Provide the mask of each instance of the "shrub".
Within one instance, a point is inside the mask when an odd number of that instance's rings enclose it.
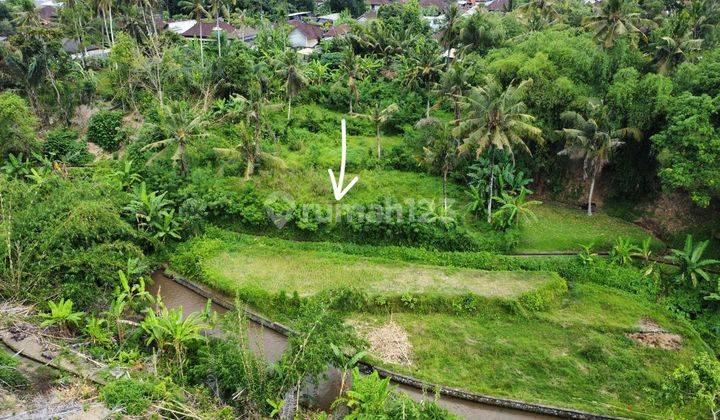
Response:
[[[120,130],[123,116],[121,112],[115,111],[101,110],[90,118],[88,125],[87,137],[88,141],[100,146],[104,150],[110,152],[117,150],[124,139],[123,134]]]
[[[5,92],[0,95],[0,156],[3,157],[10,153],[16,154],[21,153],[27,156],[38,149],[39,144],[36,138],[36,131],[38,123],[37,119],[28,106],[26,102],[22,97],[10,92]]]
[[[59,157],[67,155],[72,149],[74,144],[78,137],[77,131],[66,128],[60,128],[48,132],[43,147],[44,154],[52,156]]]
[[[88,152],[86,143],[78,140],[78,135],[76,131],[68,128],[60,128],[48,132],[46,139],[43,145],[43,150],[44,154],[53,158],[64,161],[71,164],[78,165],[85,164],[92,160],[92,155]]]
[[[110,382],[100,390],[100,399],[105,402],[108,407],[113,409],[119,407],[123,408],[125,414],[133,416],[141,415],[145,413],[153,402],[167,397],[168,391],[164,383],[147,380],[142,380],[125,378]]]
[[[0,387],[4,387],[12,389],[22,387],[27,385],[27,380],[24,376],[18,369],[19,362],[14,358],[4,351],[0,351]]]
[[[22,266],[22,273],[13,270],[13,265],[6,264],[0,265],[1,289],[6,296],[41,302],[52,296],[72,299],[81,310],[108,296],[100,290],[111,290],[118,269],[125,269],[128,257],[142,257],[142,252],[135,244],[137,237],[130,224],[123,220],[119,212],[123,195],[112,185],[100,180],[87,181],[82,179],[65,180],[53,175],[39,188],[29,188],[24,181],[0,178],[0,192],[3,196],[5,212],[10,214],[6,232],[11,233],[0,244],[0,254],[13,256],[14,267]]]

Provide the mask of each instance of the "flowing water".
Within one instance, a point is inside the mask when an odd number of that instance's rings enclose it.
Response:
[[[442,395],[437,403],[465,419],[531,419],[550,418],[550,416],[532,413],[520,410],[489,405],[453,397]],[[167,277],[160,272],[155,272],[152,277],[155,283],[149,289],[154,294],[159,293],[168,308],[182,307],[185,314],[205,310],[207,299],[189,288],[178,283]],[[270,362],[278,361],[287,347],[287,337],[273,330],[266,328],[256,322],[248,321],[248,334],[251,347],[257,352],[264,355]],[[317,408],[326,409],[336,399],[340,385],[339,371],[330,369],[325,380],[311,390],[315,396]],[[424,398],[423,392],[417,388],[402,384],[394,383],[399,389],[418,401]],[[227,309],[213,302],[212,309],[220,314],[226,313]]]

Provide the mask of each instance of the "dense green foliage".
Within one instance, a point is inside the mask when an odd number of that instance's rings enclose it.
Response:
[[[405,373],[470,390],[623,415],[662,414],[649,389],[678,416],[694,417],[700,409],[717,409],[716,366],[701,355],[720,348],[720,285],[717,268],[720,155],[720,15],[716,0],[666,1],[607,0],[591,5],[578,0],[509,2],[503,11],[465,14],[460,6],[422,8],[417,1],[390,2],[364,23],[354,19],[367,10],[363,1],[172,0],[161,7],[151,2],[71,1],[46,20],[30,0],[0,2],[0,298],[38,305],[37,315],[25,320],[112,366],[129,367],[130,374],[99,391],[108,407],[123,407],[127,415],[207,418],[312,416],[303,391],[332,364],[348,375],[365,347],[347,317],[387,323],[395,319],[408,332],[417,360]],[[231,313],[222,325],[209,309],[188,315],[151,295],[147,274],[167,261],[175,271],[225,292],[294,328],[286,350],[272,364],[253,353],[242,313]],[[332,411],[350,418],[447,418],[451,415],[430,402],[414,404],[379,377],[354,375],[353,388],[342,389]],[[289,12],[340,13],[339,21],[322,23],[319,33],[343,22],[350,33],[323,40],[308,56],[288,46]],[[222,30],[191,41],[155,23],[188,18],[258,29],[251,46]],[[644,348],[630,337],[647,318],[683,337],[679,349]],[[327,169],[339,170],[340,120],[347,120],[347,179],[361,179],[341,201],[334,200]],[[580,252],[569,256],[512,256],[519,252]],[[91,45],[109,49],[107,57],[84,54]],[[206,337],[204,330],[222,329],[227,340]]]
[[[122,122],[122,113],[115,111],[110,111],[102,110],[91,117],[89,121],[87,137],[89,141],[99,146],[106,151],[114,151],[118,149],[123,140],[123,134],[120,130]]]

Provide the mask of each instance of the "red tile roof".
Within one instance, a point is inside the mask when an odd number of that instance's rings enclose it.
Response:
[[[327,30],[323,36],[324,38],[336,37],[345,35],[350,32],[351,27],[347,24],[342,24],[340,25],[331,27],[331,28]]]
[[[506,8],[508,4],[508,0],[494,0],[486,7],[488,11],[498,11],[502,12],[506,11]]]

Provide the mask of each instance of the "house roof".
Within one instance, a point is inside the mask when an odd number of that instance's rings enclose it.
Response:
[[[214,38],[217,36],[215,32],[218,28],[227,34],[228,38],[236,38],[236,28],[228,23],[221,21],[217,23],[215,22],[206,22],[197,22],[187,30],[180,34],[184,37],[191,37]]]
[[[419,0],[419,5],[424,8],[433,7],[435,7],[440,10],[445,10],[450,7],[449,6],[449,2],[445,0]],[[408,1],[403,1],[406,2]]]
[[[83,48],[80,42],[76,39],[71,39],[67,38],[62,40],[62,47],[64,51],[70,54],[81,53],[85,51],[89,53],[95,51],[103,49],[103,48],[97,45],[89,45]]]
[[[388,4],[392,3],[392,0],[369,0],[368,3],[372,6],[379,6]]]
[[[341,16],[340,13],[333,13],[325,15],[317,17],[318,20],[324,20],[333,21],[333,22],[340,19]]]
[[[47,22],[57,17],[57,10],[54,6],[46,5],[38,9],[38,15],[40,19]]]
[[[246,38],[255,37],[259,32],[260,31],[256,28],[248,26],[240,26],[236,28],[236,37],[244,39]]]
[[[300,21],[293,20],[288,22],[288,23],[303,34],[307,39],[311,39],[320,40],[323,35],[323,30],[320,26],[308,24]]]
[[[508,0],[493,0],[493,1],[489,3],[486,7],[488,11],[498,11],[503,12],[505,11],[508,4]]]
[[[195,20],[184,20],[182,21],[174,21],[168,22],[168,29],[176,33],[181,34],[185,32],[197,23]]]
[[[372,20],[377,18],[377,12],[375,11],[368,11],[358,17],[358,21],[363,21]]]
[[[331,38],[345,35],[350,32],[351,27],[347,24],[342,24],[340,25],[331,27],[331,28],[326,31],[323,37],[326,38]]]

